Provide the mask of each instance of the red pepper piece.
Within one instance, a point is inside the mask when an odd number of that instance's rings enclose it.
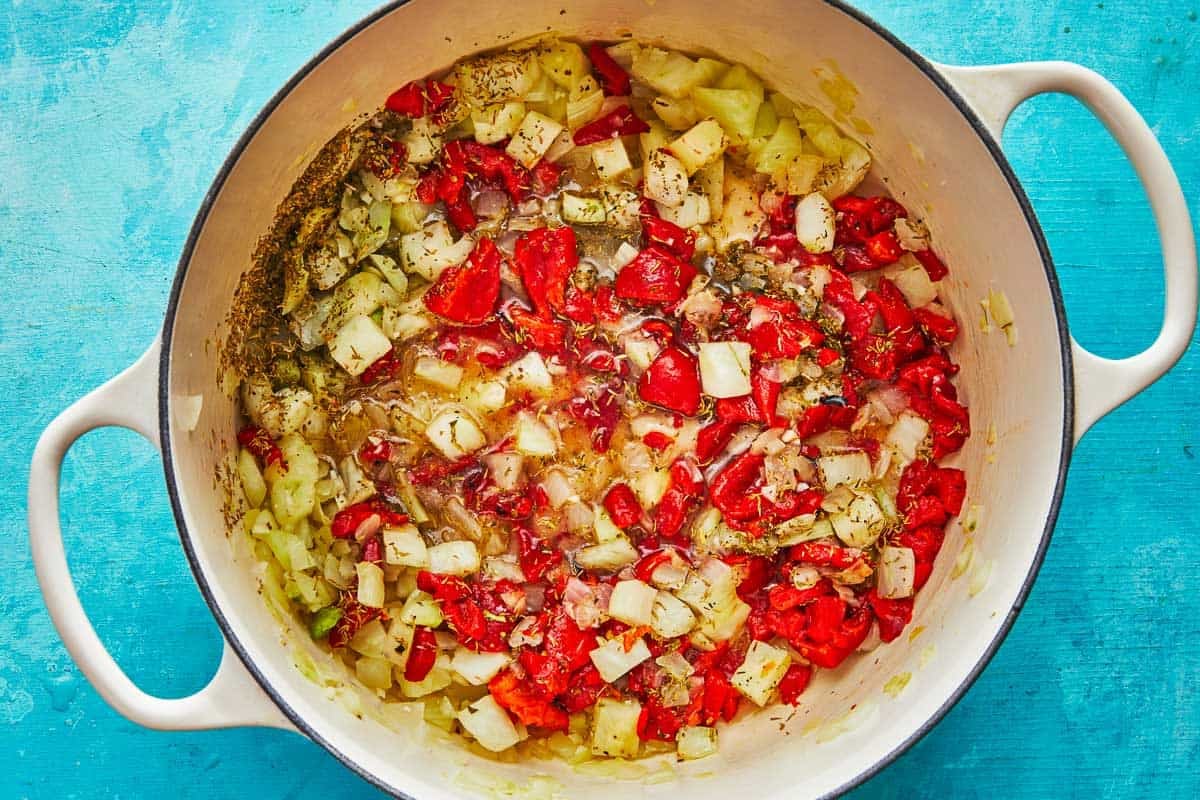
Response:
[[[426,100],[425,93],[421,85],[414,81],[406,84],[391,94],[385,102],[385,108],[406,117],[415,118],[423,117],[426,112]]]
[[[648,124],[636,116],[628,105],[623,105],[603,116],[579,128],[574,135],[574,141],[577,146],[584,146],[619,137],[649,132],[650,128]]]
[[[562,175],[562,168],[548,160],[542,159],[535,166],[531,172],[534,191],[541,195],[548,195],[557,189]]]
[[[671,347],[662,351],[640,378],[638,386],[639,397],[646,402],[689,416],[694,416],[699,410],[701,389],[697,363],[694,357],[682,349]]]
[[[585,395],[573,397],[568,403],[567,409],[571,416],[585,424],[589,430],[593,449],[598,453],[606,453],[621,416],[621,404],[622,390],[620,386],[606,384],[586,386]]]
[[[642,442],[652,449],[658,452],[664,451],[674,443],[674,439],[660,431],[650,431],[642,437]]]
[[[495,676],[488,684],[489,691],[498,704],[514,715],[527,726],[564,731],[569,728],[569,717],[567,713],[550,702],[536,686],[516,674],[510,667]]]
[[[694,233],[660,217],[654,216],[642,216],[643,234],[643,245],[648,247],[653,244],[660,245],[683,261],[690,261],[695,253],[696,238]]]
[[[704,481],[695,465],[683,457],[673,463],[670,469],[670,482],[655,512],[655,522],[656,532],[661,536],[669,539],[675,537],[681,530],[688,514],[700,503],[704,495]]]
[[[603,45],[598,42],[594,42],[589,45],[587,53],[592,65],[598,76],[605,95],[610,96],[627,96],[630,92],[631,86],[630,77],[626,72],[608,53]]]
[[[818,644],[830,644],[838,630],[841,626],[845,616],[847,603],[835,594],[817,596],[807,607],[808,625],[806,631],[806,635],[809,640]]]
[[[847,274],[878,269],[879,265],[869,256],[864,246],[855,244],[847,244],[840,247],[841,257],[841,268]]]
[[[843,329],[851,341],[856,341],[865,337],[869,332],[874,316],[873,310],[856,299],[851,281],[842,273],[835,270],[830,273],[831,277],[823,292],[823,300],[841,311],[845,319]]]
[[[806,665],[792,664],[786,672],[778,687],[782,702],[796,706],[799,700],[799,696],[803,693],[810,683],[812,675],[812,668]]]
[[[821,579],[811,587],[804,589],[800,589],[791,585],[781,584],[772,587],[768,593],[768,601],[771,608],[779,612],[784,612],[811,602],[817,598],[832,593],[832,585],[828,579]]]
[[[717,400],[714,407],[717,419],[722,422],[735,423],[755,423],[760,421],[760,412],[753,395],[746,395],[739,398],[721,398]]]
[[[447,219],[462,233],[468,233],[474,230],[477,225],[477,218],[465,193],[451,200],[446,200]]]
[[[596,314],[593,294],[579,288],[572,283],[568,283],[566,289],[564,307],[561,314],[568,319],[581,325],[589,325],[595,322]]]
[[[959,331],[958,323],[952,317],[947,317],[924,308],[919,308],[912,311],[917,322],[933,344],[940,347],[949,347],[957,338]]]
[[[577,713],[591,707],[608,686],[593,664],[589,663],[571,675],[566,692],[560,697],[558,701],[568,713]]]
[[[758,414],[758,420],[768,427],[774,427],[777,423],[776,410],[779,396],[783,385],[766,377],[765,370],[761,367],[752,374],[751,380],[753,400]]]
[[[753,510],[758,506],[758,498],[751,496],[750,489],[760,478],[765,456],[747,451],[736,458],[713,478],[711,488],[711,501],[716,508],[731,518],[740,519],[746,518],[749,507],[751,516],[758,516]]]
[[[889,230],[885,230],[875,234],[868,239],[864,245],[868,257],[878,266],[885,266],[896,262],[903,255],[904,251],[900,245],[895,233]]]
[[[848,569],[858,564],[862,559],[862,554],[860,550],[817,541],[799,543],[790,548],[787,558],[789,562],[805,564],[816,566],[828,566],[840,570]]]
[[[731,421],[719,420],[699,429],[695,454],[701,464],[707,464],[726,447],[740,425],[737,421]]]
[[[616,296],[639,305],[670,305],[680,300],[696,275],[696,269],[688,262],[682,261],[669,251],[657,245],[651,245],[643,250],[618,273],[615,284]]]
[[[486,182],[498,182],[514,202],[520,202],[526,198],[531,188],[532,178],[528,170],[500,148],[486,145],[477,142],[459,140],[446,145],[447,151],[454,145],[461,143],[466,169],[477,173]]]
[[[351,505],[337,512],[331,522],[331,532],[333,537],[343,539],[351,538],[363,523],[367,522],[374,516],[378,516],[381,525],[391,525],[396,526],[405,524],[408,520],[407,516],[388,507],[384,501],[378,498]]]
[[[561,313],[565,311],[567,286],[578,263],[575,232],[570,226],[557,228],[540,228],[521,235],[514,244],[514,262],[536,311],[548,319],[554,312]]]
[[[651,583],[652,576],[659,567],[673,562],[675,551],[671,549],[661,549],[643,556],[634,566],[634,574],[637,579],[647,583]]]
[[[931,281],[938,281],[945,277],[948,273],[948,269],[938,256],[931,249],[924,249],[926,250],[914,251],[913,254],[921,265],[924,267]]]
[[[751,321],[740,338],[751,345],[758,359],[795,358],[811,348],[822,344],[824,336],[820,328],[814,323],[803,318],[798,306],[793,302],[761,295],[755,298],[755,307],[750,316]]]
[[[360,462],[367,464],[372,464],[389,461],[392,455],[392,449],[391,442],[385,439],[381,439],[377,441],[367,440],[360,448],[358,454]]]
[[[548,571],[562,561],[562,552],[555,549],[547,548],[542,540],[537,538],[527,526],[517,526],[518,550],[518,560],[527,583],[540,582]]]
[[[878,621],[880,637],[883,642],[890,642],[896,639],[911,620],[913,608],[913,598],[891,599],[880,598],[873,588],[866,597]]]
[[[412,643],[407,657],[404,674],[405,680],[411,682],[419,682],[425,679],[436,663],[438,652],[437,640],[433,630],[424,626],[415,626]]]
[[[615,293],[614,286],[607,284],[600,284],[593,291],[593,306],[598,319],[603,322],[610,323],[618,321],[623,313]]]
[[[638,523],[642,518],[644,512],[633,490],[626,483],[616,483],[609,490],[603,500],[603,504],[613,522],[622,529],[626,529]]]
[[[489,369],[501,369],[525,353],[525,349],[517,345],[512,339],[511,333],[497,321],[479,326],[448,328],[442,332],[437,345],[437,352],[441,358],[460,364],[477,363]]]
[[[565,324],[529,311],[514,305],[505,310],[515,328],[527,337],[528,343],[536,350],[545,354],[553,354],[561,351],[565,345],[567,329]]]
[[[426,83],[425,90],[425,95],[429,103],[431,112],[436,112],[444,110],[449,106],[455,95],[455,87],[430,78]]]
[[[921,526],[913,530],[906,531],[896,538],[901,546],[908,547],[913,551],[915,564],[914,577],[914,590],[919,590],[924,586],[931,574],[936,557],[943,544],[945,534],[943,526]]]
[[[287,468],[280,448],[265,430],[259,427],[251,425],[243,428],[237,434],[238,443],[266,465],[278,464],[283,470]]]
[[[597,646],[594,633],[579,627],[571,617],[560,607],[552,615],[547,626],[545,637],[545,649],[548,655],[554,659],[566,673],[574,671],[590,663],[589,653]]]
[[[424,296],[424,303],[429,310],[446,319],[460,324],[475,325],[483,323],[493,312],[499,295],[501,255],[490,238],[483,237],[479,240],[464,264],[447,268]]]

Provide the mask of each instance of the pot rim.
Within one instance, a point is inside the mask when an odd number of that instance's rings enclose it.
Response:
[[[884,770],[931,731],[958,703],[984,671],[1011,630],[1026,601],[1045,558],[1061,505],[1073,446],[1075,396],[1071,348],[1064,303],[1052,256],[1030,201],[998,142],[968,103],[932,63],[867,14],[840,0],[819,0],[866,27],[920,70],[961,113],[982,141],[1007,182],[1021,210],[1040,255],[1054,310],[1063,374],[1064,399],[1062,435],[1056,483],[1037,550],[1016,598],[997,632],[966,677],[923,724],[883,757],[860,770],[855,776],[821,797],[832,798],[854,789]],[[240,136],[217,173],[200,206],[181,253],[169,297],[163,326],[159,370],[159,422],[166,488],[187,561],[198,586],[223,635],[255,681],[303,735],[320,745],[351,771],[375,787],[396,798],[415,800],[411,795],[389,784],[346,755],[336,744],[319,734],[281,695],[257,667],[214,598],[188,531],[173,464],[169,406],[169,382],[174,325],[183,286],[195,246],[228,176],[262,126],[299,83],[344,44],[377,21],[407,4],[411,0],[391,0],[353,24],[313,56],[271,97]]]

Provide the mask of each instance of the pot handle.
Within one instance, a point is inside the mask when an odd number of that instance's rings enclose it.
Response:
[[[1163,149],[1144,119],[1116,87],[1092,70],[1070,62],[1052,61],[974,67],[936,66],[965,98],[998,141],[1011,112],[1025,100],[1042,93],[1065,93],[1078,99],[1105,125],[1133,165],[1151,205],[1160,239],[1165,277],[1165,307],[1162,326],[1154,344],[1137,355],[1117,360],[1095,356],[1072,339],[1076,399],[1075,440],[1079,440],[1096,421],[1161,377],[1181,357],[1191,338],[1197,318],[1197,259],[1195,237],[1187,205],[1177,177]]]
[[[158,340],[128,369],[71,405],[51,422],[41,436],[33,454],[28,493],[28,520],[34,566],[50,616],[74,661],[103,698],[122,715],[145,727],[168,730],[192,730],[244,726],[293,727],[252,677],[226,641],[218,670],[209,683],[195,694],[179,699],[156,698],[143,692],[123,672],[99,638],[84,611],[71,576],[63,544],[59,513],[59,485],[61,465],[67,450],[80,436],[98,427],[117,426],[133,430],[161,449],[157,421],[158,368],[160,344]]]

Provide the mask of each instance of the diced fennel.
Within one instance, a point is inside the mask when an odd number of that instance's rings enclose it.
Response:
[[[694,61],[681,53],[653,47],[642,47],[634,53],[631,68],[632,75],[658,92],[673,98],[681,98],[697,87],[706,76],[705,71]]]
[[[591,145],[591,158],[598,175],[602,180],[611,181],[632,169],[632,165],[625,147],[620,138],[615,138]]]
[[[614,572],[638,560],[639,556],[638,552],[625,536],[602,543],[581,548],[575,555],[575,561],[581,568],[598,571]]]
[[[608,607],[609,616],[631,626],[649,625],[659,590],[639,580],[622,580],[614,584]]]
[[[667,220],[682,228],[693,228],[708,223],[711,219],[711,207],[706,197],[696,192],[688,191],[679,205],[675,207],[666,206],[660,203],[656,203],[656,209],[662,218]]]
[[[715,119],[724,130],[732,144],[743,144],[753,136],[759,106],[762,102],[762,95],[746,89],[722,89],[703,87],[693,90],[692,96],[698,110],[702,113]]]
[[[756,640],[751,642],[742,665],[735,671],[729,682],[742,694],[760,707],[768,705],[776,688],[790,665],[791,659],[787,650],[775,647],[765,642]]]
[[[747,395],[751,392],[750,373],[751,347],[749,343],[729,341],[703,343],[699,345],[699,367],[703,392],[710,396],[718,398],[729,398]]]
[[[514,446],[519,453],[526,456],[545,458],[553,456],[558,451],[558,441],[553,431],[543,422],[536,417],[524,412],[518,418]]]
[[[240,479],[244,494],[250,507],[257,508],[262,505],[267,493],[267,487],[261,471],[254,456],[242,447],[239,451],[237,464]]]
[[[677,752],[680,759],[687,760],[699,759],[717,753],[717,731],[714,727],[694,726],[683,726],[676,735]]]
[[[717,119],[709,118],[697,123],[669,144],[667,150],[680,161],[689,176],[720,158],[724,152],[728,142],[723,129]]]
[[[688,191],[688,174],[679,160],[664,149],[659,149],[651,152],[646,162],[644,178],[644,192],[646,196],[667,207],[676,207],[683,203]]]
[[[472,542],[463,540],[446,542],[428,548],[429,571],[437,574],[460,575],[467,575],[477,572],[480,567],[480,556],[476,545]]]
[[[590,651],[589,656],[600,675],[606,682],[612,683],[642,662],[650,658],[651,654],[643,638],[639,637],[627,648],[622,636],[606,641],[600,646]]]
[[[431,223],[417,232],[403,235],[400,240],[400,251],[402,264],[405,269],[430,281],[435,281],[447,267],[462,263],[470,253],[475,243],[471,237],[465,236],[456,242],[446,222],[440,220]]]
[[[416,360],[413,373],[415,377],[447,390],[455,390],[461,382],[464,372],[463,368],[455,364],[433,356],[421,356]]]
[[[433,417],[426,428],[425,434],[428,439],[446,458],[453,460],[482,448],[488,442],[479,427],[464,410],[451,406],[445,408]]]
[[[563,125],[541,113],[529,110],[506,148],[506,153],[528,168],[532,168],[542,157],[563,129]]]
[[[436,627],[441,624],[444,618],[439,604],[433,596],[419,589],[413,591],[406,599],[399,613],[398,617],[401,622],[414,626]]]
[[[653,605],[649,624],[656,635],[666,639],[685,635],[696,626],[696,616],[688,605],[668,592],[664,591],[659,591],[656,596]]]
[[[495,752],[501,752],[518,743],[522,737],[505,710],[489,694],[463,708],[458,715],[458,719],[464,730],[477,740],[485,749]]]
[[[358,582],[357,593],[357,599],[360,604],[372,608],[380,608],[384,605],[385,595],[384,575],[381,568],[372,562],[363,561],[356,564]]]
[[[382,538],[384,549],[384,561],[389,564],[422,568],[428,565],[427,545],[415,525],[407,524],[399,527],[385,527],[382,532]]]
[[[832,250],[834,243],[836,214],[833,208],[822,194],[815,192],[804,197],[797,203],[795,215],[797,239],[802,246],[811,253],[824,253]]]
[[[597,701],[594,714],[591,748],[592,754],[620,758],[633,758],[637,756],[640,744],[637,730],[642,708],[637,700],[618,700],[610,698],[603,698]]]
[[[573,224],[586,225],[604,225],[607,221],[607,209],[604,200],[599,198],[584,196],[571,192],[561,192],[560,197],[560,211],[564,220]]]
[[[550,374],[543,357],[535,351],[531,351],[507,367],[503,375],[504,379],[508,386],[520,391],[525,391],[540,395],[549,394],[553,388],[553,378]]]
[[[474,137],[479,143],[491,145],[512,137],[517,131],[526,114],[525,104],[518,101],[510,101],[473,110],[470,115],[474,125]]]
[[[888,546],[881,548],[879,567],[877,574],[877,590],[880,597],[891,599],[904,598],[912,596],[915,582],[915,559],[913,551],[908,547]]]
[[[467,683],[476,686],[485,685],[511,661],[511,655],[501,652],[475,652],[460,646],[455,650],[451,663],[451,669]]]

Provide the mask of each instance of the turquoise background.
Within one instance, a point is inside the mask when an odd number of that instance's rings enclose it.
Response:
[[[159,328],[178,255],[201,198],[232,144],[269,96],[316,51],[376,3],[218,0],[1,2],[0,7],[0,281],[5,297],[0,315],[0,447],[4,477],[0,485],[0,799],[17,798],[374,798],[381,795],[302,737],[273,730],[155,733],[128,723],[107,707],[76,673],[44,610],[30,564],[24,518],[27,466],[37,434],[66,405],[134,360]],[[854,798],[993,797],[1200,797],[1200,586],[1196,504],[1200,359],[1194,346],[1173,373],[1095,427],[1076,453],[1055,539],[1035,588],[1007,643],[970,693],[930,735],[892,766],[854,793]],[[149,445],[130,433],[105,430],[84,436],[66,460],[63,495],[68,551],[84,601],[103,639],[135,681],[150,692],[179,697],[200,688],[218,664],[219,635],[184,562],[167,503],[159,458]],[[1128,95],[1160,137],[1200,218],[1200,25],[1195,1],[970,2],[966,0],[871,1],[859,4],[929,58],[967,64],[1046,58],[1071,59],[1100,70]],[[1039,98],[1017,111],[1004,143],[1043,223],[1059,267],[1072,329],[1085,345],[1106,356],[1130,354],[1152,342],[1160,317],[1159,246],[1135,175],[1102,129],[1074,100]]]

